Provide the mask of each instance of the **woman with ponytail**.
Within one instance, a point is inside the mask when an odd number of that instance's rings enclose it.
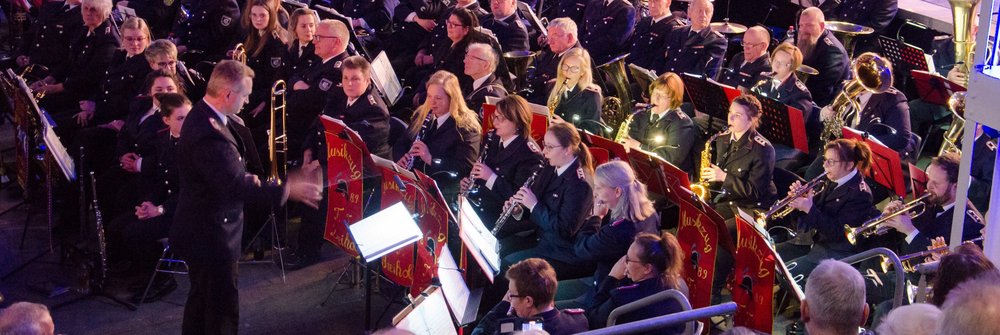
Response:
[[[595,268],[592,263],[579,264],[574,249],[574,243],[593,205],[593,193],[591,182],[593,174],[592,161],[588,148],[581,141],[578,130],[570,123],[553,123],[544,136],[542,153],[547,164],[540,170],[531,188],[521,187],[511,199],[523,206],[522,218],[516,216],[512,219],[524,219],[531,222],[509,222],[504,225],[519,233],[503,240],[501,253],[505,256],[504,265],[508,266],[524,259],[535,257],[544,258],[554,267],[560,279],[580,278],[592,274]],[[532,229],[537,236],[525,233],[525,229]],[[505,207],[511,204],[509,200]]]
[[[600,281],[594,301],[587,309],[588,318],[592,330],[605,327],[610,313],[616,308],[665,290],[675,289],[687,296],[687,287],[683,280],[682,251],[677,238],[668,231],[659,236],[651,233],[639,233],[628,248],[626,254],[615,263],[609,274]],[[617,323],[620,324],[669,314],[681,311],[681,307],[676,300],[667,300],[619,317]],[[665,331],[661,330],[655,334],[680,334],[685,326],[681,324]]]
[[[857,227],[878,213],[875,209],[870,188],[863,179],[871,164],[873,154],[866,143],[851,139],[839,139],[830,142],[825,145],[822,159],[826,177],[825,186],[818,194],[813,189],[793,201],[790,206],[798,212],[798,227],[800,231],[816,231],[810,244],[802,244],[795,241],[784,242],[777,246],[777,251],[786,263],[794,262],[798,265],[792,269],[793,275],[800,274],[806,276],[816,267],[821,260],[831,258],[839,259],[860,251],[847,241],[844,232],[844,225]],[[789,194],[798,192],[804,185],[798,181],[790,186]]]

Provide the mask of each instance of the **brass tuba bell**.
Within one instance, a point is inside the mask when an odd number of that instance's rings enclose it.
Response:
[[[845,122],[845,117],[852,108],[858,114],[862,110],[856,98],[865,91],[876,93],[884,93],[892,87],[893,77],[889,61],[875,53],[867,52],[855,58],[852,62],[853,79],[844,85],[844,89],[837,95],[831,106],[835,114],[832,118],[824,122],[824,128],[821,134],[821,139],[839,138]]]
[[[601,116],[603,121],[612,129],[616,129],[625,119],[629,111],[627,106],[632,106],[630,87],[626,74],[625,63],[628,53],[615,58],[612,60],[597,67],[597,69],[601,74],[604,92],[610,92],[612,89],[617,94],[614,96],[607,96],[603,99]]]
[[[503,57],[508,69],[516,78],[514,84],[514,88],[513,93],[517,93],[526,89],[526,82],[527,72],[535,57],[535,53],[530,51],[511,51],[503,53]]]

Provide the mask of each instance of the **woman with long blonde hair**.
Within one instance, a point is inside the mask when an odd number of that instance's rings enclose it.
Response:
[[[457,194],[461,177],[469,175],[473,164],[478,156],[481,134],[479,122],[474,112],[467,107],[456,76],[446,71],[439,71],[434,73],[426,83],[427,94],[424,103],[418,107],[414,113],[405,136],[401,138],[395,143],[393,156],[400,166],[411,166],[415,170],[419,170],[435,179],[448,199]]]
[[[547,104],[553,112],[555,121],[563,121],[572,123],[576,127],[598,135],[607,136],[607,130],[601,120],[602,96],[600,89],[594,82],[591,57],[585,49],[579,48],[574,48],[567,51],[560,60],[554,85],[550,92]]]

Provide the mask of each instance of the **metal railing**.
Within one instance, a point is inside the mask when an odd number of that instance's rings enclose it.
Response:
[[[617,319],[624,315],[631,313],[640,309],[650,307],[657,303],[669,300],[674,300],[679,303],[682,312],[692,310],[691,306],[687,298],[678,290],[673,289],[662,291],[657,293],[618,307],[610,312],[607,322],[607,327],[613,326],[617,323]],[[697,326],[697,321],[689,321],[686,326],[684,334],[691,334]]]
[[[869,259],[882,256],[888,258],[892,263],[895,276],[895,281],[893,303],[893,309],[902,305],[905,291],[905,274],[899,257],[892,251],[886,248],[881,247],[872,249],[850,256],[840,259],[840,261],[853,265]]]
[[[679,324],[691,321],[717,316],[729,315],[735,312],[737,308],[736,302],[728,302],[722,304],[670,314],[642,320],[627,323],[581,333],[579,333],[584,335],[625,334],[630,334],[653,331],[662,329]]]

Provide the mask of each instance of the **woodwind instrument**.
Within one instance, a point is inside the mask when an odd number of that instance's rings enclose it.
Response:
[[[699,169],[696,171],[698,183],[690,184],[690,190],[702,200],[706,200],[708,193],[708,184],[705,179],[701,174],[701,169],[710,168],[712,163],[711,144],[713,142],[720,136],[730,134],[731,132],[728,127],[710,137],[706,143],[701,155],[701,161]]]
[[[491,142],[495,135],[496,130],[495,129],[488,131],[486,138],[481,147],[480,152],[480,156],[478,162],[484,164],[489,150],[489,143]],[[473,194],[478,193],[479,186],[473,179],[473,185],[459,195],[462,197],[467,199],[469,194]],[[471,178],[471,171],[470,173],[470,180]]]
[[[500,216],[495,223],[493,230],[491,232],[496,236],[512,215],[516,215],[515,211],[523,211],[522,206],[517,202],[512,200],[510,206],[502,212]],[[543,168],[545,168],[545,159],[543,158],[539,163],[538,167],[525,182],[521,188],[531,188],[538,175]]]
[[[429,111],[422,125],[420,130],[414,140],[414,144],[417,141],[421,141],[434,117],[432,113]],[[413,170],[414,157],[408,153],[404,156],[406,156],[407,160],[407,164],[405,167],[406,170]]]

